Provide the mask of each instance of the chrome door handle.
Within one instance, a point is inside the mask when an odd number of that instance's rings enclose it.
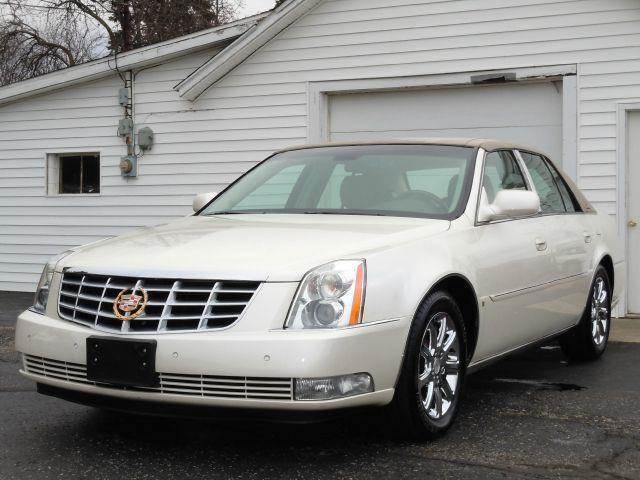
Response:
[[[539,238],[535,240],[536,249],[539,251],[545,251],[547,248],[547,242],[544,240]]]

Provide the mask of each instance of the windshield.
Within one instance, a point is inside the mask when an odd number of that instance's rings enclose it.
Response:
[[[466,147],[433,145],[367,145],[326,147],[297,150],[277,154],[263,162],[236,181],[202,211],[202,215],[258,213],[289,213],[408,216],[451,219],[459,216],[464,209],[469,191],[476,149]]]

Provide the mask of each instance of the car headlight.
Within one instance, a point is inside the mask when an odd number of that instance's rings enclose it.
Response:
[[[341,260],[321,266],[307,273],[303,279],[293,302],[285,328],[298,329],[339,328],[359,324],[362,320],[366,282],[366,269],[364,260]]]
[[[31,310],[37,313],[44,314],[45,312],[48,300],[50,287],[53,276],[57,263],[65,257],[73,252],[70,250],[62,253],[52,258],[45,266],[37,287],[33,304]]]

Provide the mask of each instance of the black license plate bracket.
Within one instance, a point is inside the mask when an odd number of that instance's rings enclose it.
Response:
[[[127,387],[155,387],[159,385],[159,377],[155,369],[155,361],[157,344],[155,340],[121,339],[93,336],[86,339],[87,365],[87,377],[89,381]]]

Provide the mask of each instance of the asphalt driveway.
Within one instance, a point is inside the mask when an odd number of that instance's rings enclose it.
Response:
[[[470,377],[458,422],[445,438],[431,443],[400,442],[387,435],[384,424],[377,415],[358,415],[321,425],[278,425],[247,422],[229,424],[123,415],[96,410],[36,394],[33,384],[17,375],[17,355],[12,351],[14,316],[30,303],[31,295],[0,294],[0,479],[83,478],[91,479],[204,478],[210,479],[253,478],[457,478],[575,478],[640,479],[640,343],[613,342],[602,360],[591,364],[569,364],[554,344],[504,361]],[[640,321],[619,322],[617,340],[639,339]]]

